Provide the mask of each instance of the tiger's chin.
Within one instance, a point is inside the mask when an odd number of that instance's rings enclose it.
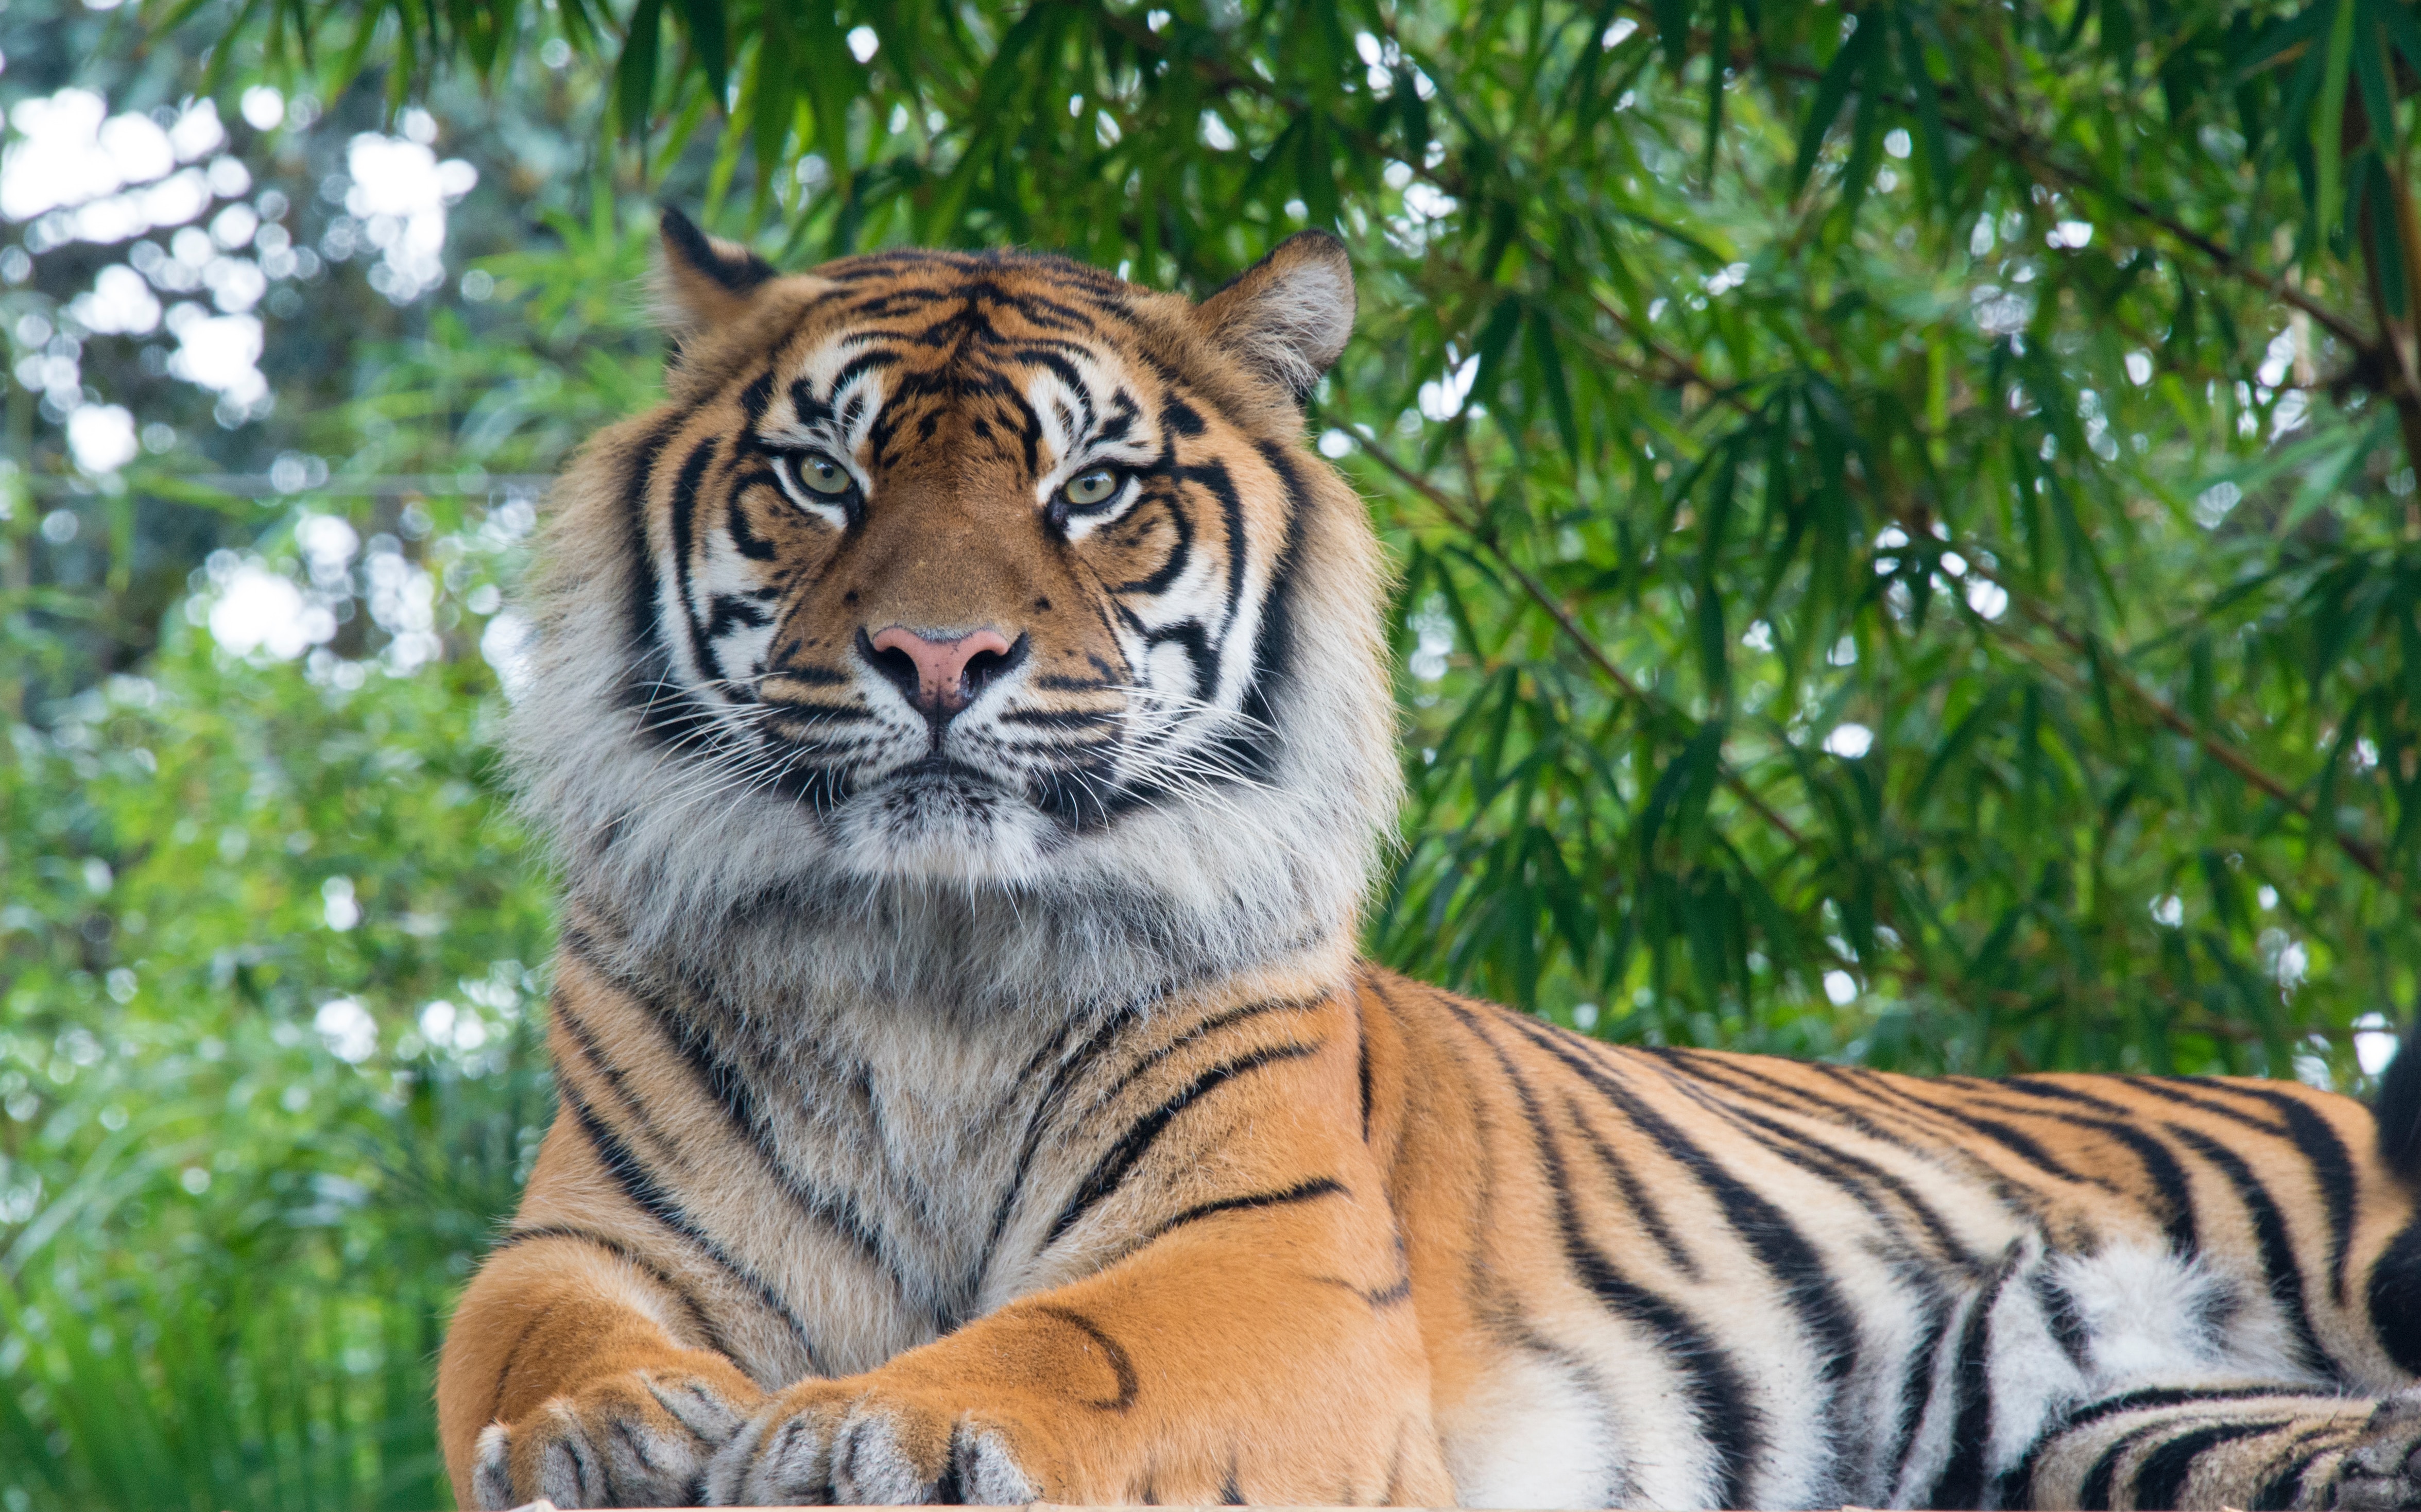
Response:
[[[852,797],[825,818],[839,859],[849,870],[872,878],[1025,885],[1042,879],[1049,870],[1057,827],[1026,798],[986,774],[958,763],[935,759],[916,763]]]

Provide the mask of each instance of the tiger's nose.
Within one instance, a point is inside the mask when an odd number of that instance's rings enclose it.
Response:
[[[983,630],[951,639],[934,640],[897,624],[867,637],[859,631],[860,647],[869,663],[898,686],[911,704],[929,718],[945,719],[967,707],[988,682],[1013,664],[1023,636],[1014,645],[998,631]]]

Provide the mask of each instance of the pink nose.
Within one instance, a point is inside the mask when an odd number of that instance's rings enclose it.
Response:
[[[1012,644],[999,632],[984,629],[951,640],[931,640],[902,626],[892,626],[872,636],[870,644],[879,665],[895,679],[917,709],[929,714],[952,715],[971,703],[986,673],[1008,658]]]

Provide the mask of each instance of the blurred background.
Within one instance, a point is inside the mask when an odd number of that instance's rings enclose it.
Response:
[[[2421,947],[2421,226],[2414,207],[2421,24],[2405,0],[0,0],[0,1509],[430,1508],[445,1504],[427,1395],[445,1308],[523,1175],[552,1107],[539,1050],[552,928],[544,853],[510,810],[492,741],[525,634],[511,591],[550,475],[595,426],[650,402],[662,360],[639,291],[657,205],[674,203],[788,267],[895,243],[1041,246],[1199,295],[1304,226],[1343,235],[1362,277],[1361,334],[1313,401],[1312,433],[1366,495],[1401,571],[1391,610],[1412,799],[1367,931],[1375,956],[1610,1039],[1753,1048],[1934,1072],[2079,1068],[2285,1076],[2361,1092],[2413,1011]]]

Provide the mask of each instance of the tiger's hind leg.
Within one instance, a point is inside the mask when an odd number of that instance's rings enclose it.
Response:
[[[2421,1507],[2421,1388],[2412,1388],[2381,1401],[2355,1447],[2346,1454],[2335,1478],[2333,1505],[2363,1512],[2374,1509]]]
[[[2001,1485],[2000,1504],[2013,1507],[2112,1509],[2241,1507],[2248,1512],[2371,1512],[2375,1509],[2421,1508],[2421,1387],[2381,1399],[2351,1398],[2257,1384],[2133,1390],[2080,1406],[2048,1430]]]

